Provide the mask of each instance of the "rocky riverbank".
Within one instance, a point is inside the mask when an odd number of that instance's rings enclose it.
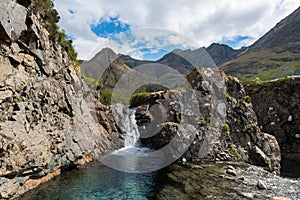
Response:
[[[156,199],[164,200],[171,199],[212,199],[217,200],[246,199],[259,199],[263,200],[267,199],[274,200],[296,200],[300,198],[300,195],[298,189],[300,186],[300,181],[295,179],[294,180],[280,177],[266,171],[260,167],[255,166],[243,163],[217,162],[200,162],[195,164],[177,165],[175,164],[166,169],[166,175],[164,178],[165,182],[161,185],[157,194]]]

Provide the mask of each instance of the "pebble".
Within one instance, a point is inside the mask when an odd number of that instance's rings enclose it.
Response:
[[[254,193],[248,192],[239,192],[239,195],[243,197],[250,198],[248,199],[253,199],[255,195]]]
[[[291,200],[291,199],[284,197],[274,197],[269,200]]]
[[[265,183],[260,180],[259,180],[257,184],[257,186],[258,188],[264,190],[268,188],[266,186]]]
[[[237,176],[236,170],[231,169],[227,169],[226,173],[233,176]]]
[[[231,165],[227,165],[229,166],[226,166],[227,171],[228,169],[235,170],[235,168]]]
[[[296,134],[295,137],[296,139],[300,139],[300,134]]]

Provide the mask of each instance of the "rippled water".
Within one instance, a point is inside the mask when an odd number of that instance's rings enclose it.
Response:
[[[116,200],[121,199],[127,199],[140,200],[153,198],[156,174],[155,172],[149,173],[138,174],[121,172],[104,166],[99,162],[94,162],[80,169],[66,172],[41,188],[21,199],[34,200],[60,200],[64,199],[85,200],[101,200],[112,199]]]

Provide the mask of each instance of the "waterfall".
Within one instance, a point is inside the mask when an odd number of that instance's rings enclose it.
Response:
[[[114,104],[112,107],[113,114],[115,118],[117,124],[121,130],[125,135],[124,136],[124,146],[127,147],[138,146],[138,143],[140,135],[139,133],[137,124],[135,118],[135,114],[136,110],[134,109],[130,109],[126,106],[122,104]]]
[[[125,147],[136,146],[138,143],[140,134],[139,133],[135,117],[135,114],[136,110],[134,109],[129,109],[127,110],[128,115],[126,116],[125,117],[124,124],[126,133],[125,138],[125,143],[124,141]]]

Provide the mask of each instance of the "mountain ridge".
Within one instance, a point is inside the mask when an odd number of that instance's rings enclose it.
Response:
[[[250,80],[258,77],[263,80],[269,80],[283,77],[291,75],[300,75],[300,34],[297,33],[300,31],[300,7],[281,21],[252,45],[239,51],[233,59],[221,65],[220,69],[225,71],[226,73],[237,77],[243,80]]]

